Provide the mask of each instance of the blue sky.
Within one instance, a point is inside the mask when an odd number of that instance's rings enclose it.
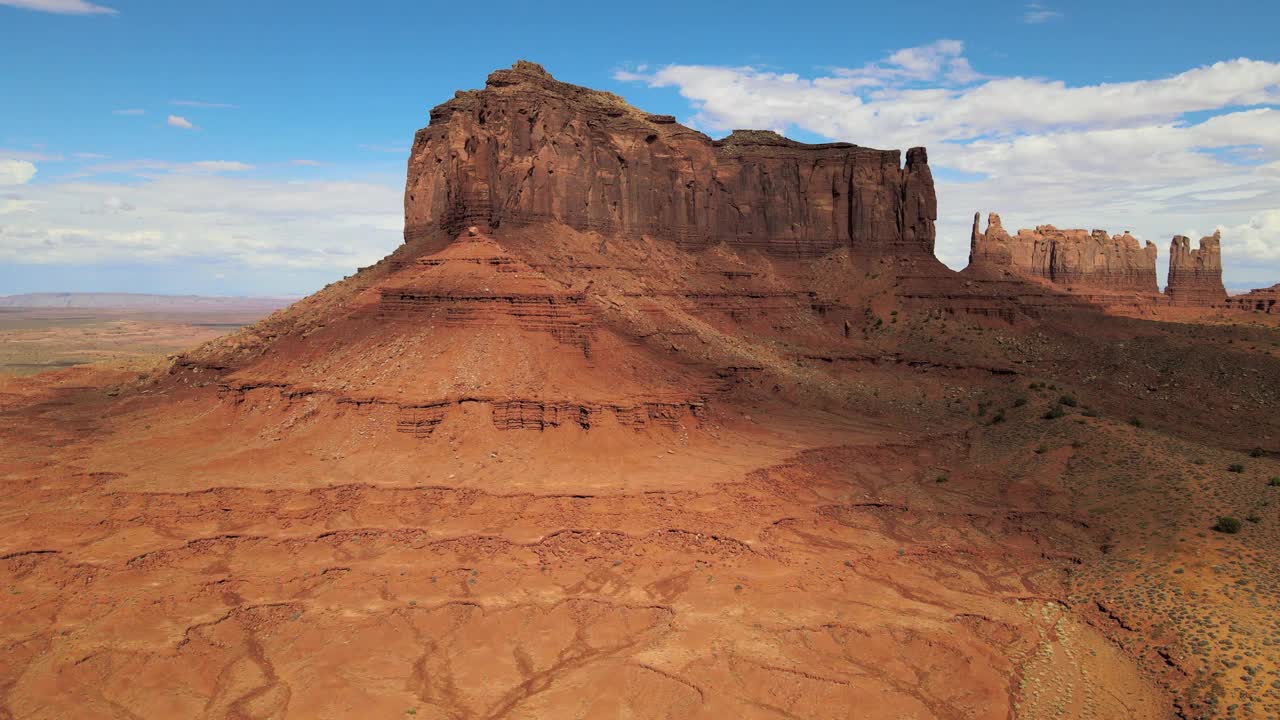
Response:
[[[1280,281],[1280,55],[1280,10],[1274,2],[1169,3],[1158,13],[1147,3],[896,3],[811,5],[788,15],[778,3],[686,3],[439,4],[400,2],[164,2],[149,0],[0,0],[0,183],[0,293],[71,290],[303,295],[384,255],[399,242],[400,196],[408,145],[431,107],[521,57],[542,63],[560,79],[617,92],[644,109],[673,114],[713,134],[744,121],[803,139],[835,138],[873,146],[929,145],[942,196],[939,256],[961,267],[973,211],[1001,211],[1007,228],[1041,223],[1129,230],[1160,245],[1162,259],[1173,232],[1204,234],[1223,226],[1229,285],[1254,286]],[[1241,57],[1254,64],[1214,66]]]

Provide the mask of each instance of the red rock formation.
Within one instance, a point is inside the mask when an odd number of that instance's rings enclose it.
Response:
[[[1175,236],[1171,242],[1171,246],[1168,285],[1165,292],[1172,304],[1183,306],[1208,306],[1223,303],[1227,296],[1222,280],[1222,272],[1220,252],[1220,231],[1202,239],[1197,250],[1191,250],[1190,239],[1184,236]]]
[[[1041,225],[1032,230],[1021,229],[1012,237],[1003,229],[998,214],[991,213],[986,233],[980,232],[979,215],[975,214],[971,240],[970,266],[977,269],[1043,279],[1071,289],[1148,293],[1158,294],[1155,268],[1157,249],[1151,241],[1142,246],[1129,232],[1109,237],[1104,230],[1059,229],[1051,225]]]
[[[1280,283],[1267,288],[1255,289],[1247,293],[1228,297],[1226,301],[1227,307],[1237,310],[1268,313],[1280,313]]]
[[[417,133],[408,165],[405,240],[439,235],[450,238],[468,224],[509,227],[556,220],[575,229],[613,235],[647,235],[670,239],[690,249],[723,242],[780,255],[817,256],[842,246],[874,254],[932,254],[935,236],[936,197],[924,147],[908,150],[903,168],[899,151],[874,150],[846,143],[802,144],[768,131],[736,131],[719,142],[675,122],[673,117],[643,113],[612,94],[555,81],[541,66],[523,61],[489,76],[485,90],[460,92],[432,110],[430,125]]]

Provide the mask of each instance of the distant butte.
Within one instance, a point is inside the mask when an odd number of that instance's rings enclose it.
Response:
[[[405,209],[405,239],[455,235],[468,224],[479,223],[493,229],[553,221],[577,230],[636,236],[643,234],[675,241],[684,249],[705,248],[723,242],[734,248],[762,250],[777,255],[812,258],[842,247],[864,253],[933,254],[937,200],[924,148],[909,149],[904,168],[900,151],[875,150],[846,143],[803,144],[768,131],[738,130],[718,141],[665,117],[637,110],[615,95],[557,81],[539,65],[522,61],[489,76],[484,90],[462,92],[431,111],[431,124],[417,133],[409,162]]]
[[[1032,230],[1020,229],[1013,238],[1003,229],[999,215],[990,213],[986,233],[979,232],[979,215],[975,214],[971,242],[970,264],[975,267],[1008,272],[1043,279],[1059,285],[1090,287],[1104,290],[1154,294],[1158,292],[1156,273],[1157,246],[1150,242],[1143,245],[1129,233],[1109,236],[1105,230],[1059,229],[1051,225],[1041,225]]]
[[[1200,239],[1198,249],[1192,249],[1190,239],[1184,236],[1175,236],[1170,245],[1169,277],[1166,293],[1171,303],[1184,306],[1209,306],[1222,304],[1227,296],[1223,283],[1220,250],[1220,233],[1216,232],[1211,236]]]
[[[980,213],[975,213],[971,237],[968,273],[980,276],[1012,276],[1046,282],[1064,291],[1084,296],[1102,306],[1126,305],[1231,308],[1223,283],[1219,233],[1201,239],[1198,249],[1193,250],[1187,237],[1178,235],[1171,240],[1168,283],[1164,293],[1160,294],[1156,278],[1157,246],[1148,240],[1144,245],[1127,232],[1110,237],[1105,230],[1059,229],[1051,225],[1039,225],[1034,230],[1020,229],[1012,237],[1004,230],[999,215],[990,213],[985,233],[980,228]]]

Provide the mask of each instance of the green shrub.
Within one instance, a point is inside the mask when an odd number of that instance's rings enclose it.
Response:
[[[1249,453],[1250,457],[1257,458],[1262,457],[1266,455],[1266,451],[1261,448],[1254,448]]]
[[[1129,420],[1129,424],[1137,428],[1143,428],[1143,421],[1138,418],[1132,418]]]
[[[1027,397],[1019,397],[1013,401],[1013,407],[1021,407],[1027,404]]]
[[[1268,486],[1275,487],[1280,487],[1280,476],[1276,476],[1278,477],[1273,477],[1268,480]]]
[[[1042,417],[1047,420],[1061,418],[1067,413],[1065,411],[1059,404],[1046,411]]]
[[[1227,516],[1219,517],[1213,529],[1219,532],[1230,534],[1234,534],[1239,533],[1243,526],[1240,520],[1236,518]]]
[[[1071,407],[1075,407],[1078,405],[1078,401],[1073,396],[1069,395],[1064,395],[1059,398],[1059,403],[1063,405]]]
[[[1243,473],[1245,469],[1244,465],[1239,463],[1233,463],[1227,467],[1229,472],[1238,473]]]

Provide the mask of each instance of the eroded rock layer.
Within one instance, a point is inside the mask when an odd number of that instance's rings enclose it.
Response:
[[[452,237],[469,224],[516,226],[546,221],[613,235],[650,235],[695,248],[721,243],[788,256],[815,256],[843,247],[879,254],[932,254],[935,236],[936,197],[924,147],[907,151],[905,168],[899,151],[875,150],[846,143],[802,144],[768,131],[737,131],[719,142],[675,122],[673,117],[643,113],[614,95],[557,81],[538,65],[522,62],[491,74],[483,91],[464,91],[432,110],[430,125],[417,133],[407,170],[405,240],[440,235]]]
[[[997,214],[990,213],[986,232],[980,232],[979,215],[975,214],[971,240],[970,267],[1046,280],[1071,289],[1089,289],[1156,294],[1158,290],[1156,274],[1157,247],[1149,241],[1144,245],[1127,232],[1109,236],[1105,230],[1059,229],[1051,225],[1040,225],[1033,230],[1021,229],[1012,237],[1005,231]]]
[[[1184,306],[1208,306],[1223,303],[1227,296],[1222,280],[1222,271],[1220,249],[1220,233],[1216,232],[1211,236],[1201,238],[1198,249],[1191,249],[1191,240],[1185,236],[1175,236],[1171,241],[1168,285],[1165,292],[1172,304]]]
[[[1240,295],[1228,297],[1226,301],[1228,307],[1232,309],[1247,311],[1269,313],[1280,313],[1280,282],[1270,287],[1257,289]]]

